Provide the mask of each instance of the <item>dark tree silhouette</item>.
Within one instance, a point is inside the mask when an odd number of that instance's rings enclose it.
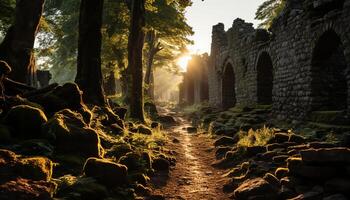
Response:
[[[33,48],[36,34],[38,30],[39,24],[43,11],[43,7],[45,0],[28,1],[26,0],[16,0],[15,22],[9,29],[3,42],[0,46],[0,59],[6,61],[11,67],[13,71],[10,75],[10,78],[16,81],[27,84],[32,86],[36,86],[36,80],[35,76],[36,70],[35,61],[33,52]]]
[[[143,77],[142,56],[142,52],[144,43],[144,39],[145,35],[143,28],[145,25],[145,0],[132,0],[128,2],[128,6],[131,11],[131,16],[130,31],[128,43],[128,67],[130,71],[130,78],[131,83],[129,91],[130,111],[130,117],[139,121],[144,122],[144,110],[143,87]]]
[[[103,85],[103,80],[101,68],[101,42],[102,36],[101,31],[103,8],[103,0],[82,0],[80,9],[79,28],[78,55],[77,73],[75,81],[83,91],[83,98],[86,103],[98,105],[105,105],[106,102],[104,94]]]

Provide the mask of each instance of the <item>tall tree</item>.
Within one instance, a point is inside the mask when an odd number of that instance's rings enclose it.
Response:
[[[33,48],[36,34],[38,30],[39,24],[42,14],[45,0],[27,1],[29,0],[16,0],[15,18],[14,25],[11,26],[7,32],[6,36],[0,46],[0,59],[5,61],[11,66],[13,70],[10,76],[13,80],[21,82],[29,85],[36,86],[36,77],[35,79],[36,68],[34,56],[33,52]]]
[[[102,37],[101,28],[102,24],[103,4],[104,0],[82,0],[81,2],[79,24],[79,33],[77,67],[77,71],[76,82],[83,91],[83,98],[86,103],[94,104],[99,105],[104,105],[106,104],[103,87],[103,80],[101,68],[101,43]]]
[[[130,117],[137,120],[143,122],[145,121],[144,114],[144,102],[143,93],[144,95],[143,86],[143,72],[142,55],[145,34],[143,29],[145,26],[145,0],[132,0],[129,3],[129,8],[131,12],[130,30],[128,42],[128,67],[130,71],[130,78],[131,83],[129,91],[130,113]]]
[[[146,37],[146,42],[148,46],[147,64],[146,68],[145,79],[145,84],[147,88],[147,95],[152,99],[154,99],[154,81],[153,66],[154,58],[157,53],[163,49],[160,42],[159,42],[157,34],[155,30],[152,29],[148,31]]]

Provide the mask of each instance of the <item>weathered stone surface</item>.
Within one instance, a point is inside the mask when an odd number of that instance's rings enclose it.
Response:
[[[277,133],[266,143],[270,144],[275,143],[280,143],[287,142],[289,139],[289,135],[285,133]]]
[[[302,159],[304,162],[313,163],[350,163],[350,149],[348,148],[344,148],[341,147],[337,148],[332,148],[312,149],[304,150],[300,152]]]
[[[269,199],[274,200],[272,199],[277,199],[276,190],[272,185],[263,179],[261,178],[258,178],[254,179],[248,180],[239,186],[234,192],[234,197],[238,200],[247,200],[255,196],[261,196],[265,198],[265,199]]]
[[[82,116],[78,113],[73,112],[70,110],[66,109],[56,113],[43,127],[43,133],[54,145],[57,153],[70,154],[81,155],[87,157],[98,157],[101,155],[101,151],[100,140],[97,132],[89,127],[87,125],[84,121]]]
[[[47,122],[47,118],[44,112],[40,109],[25,105],[20,105],[12,108],[11,109],[8,113],[6,117],[6,123],[13,129],[12,134],[14,136],[28,139],[33,138],[40,138],[41,136],[41,128],[43,124]]]
[[[127,176],[128,168],[124,165],[118,164],[107,160],[95,158],[89,158],[86,162],[84,166],[83,172],[84,172],[86,176],[95,178],[96,179],[100,182],[108,186],[120,186],[126,183],[127,183]]]
[[[13,152],[8,150],[0,149],[0,181],[13,180],[17,177],[20,177],[37,181],[50,181],[52,174],[52,170],[53,164],[49,159],[42,157],[37,157],[21,158]]]
[[[167,160],[163,158],[157,158],[153,160],[152,164],[152,168],[158,171],[169,170],[170,166],[170,162]]]
[[[0,185],[0,199],[6,199],[10,200],[15,199],[21,200],[19,199],[27,200],[51,200],[53,196],[57,186],[53,183],[44,181],[35,181],[21,178],[17,178],[19,179],[9,181]]]
[[[214,142],[214,145],[217,146],[227,146],[236,144],[238,141],[238,139],[236,138],[224,136],[220,138]]]
[[[277,168],[275,172],[275,176],[279,179],[281,179],[287,176],[288,176],[289,172],[289,169],[287,168]]]
[[[342,1],[320,0],[318,1],[287,1],[283,11],[273,22],[269,31],[254,29],[252,24],[240,19],[234,20],[232,27],[228,27],[226,32],[224,24],[220,23],[212,27],[212,39],[210,60],[208,68],[209,104],[223,107],[227,97],[234,100],[234,104],[241,106],[263,104],[272,104],[272,113],[280,119],[305,120],[312,111],[337,110],[345,110],[349,111],[348,86],[349,77],[343,73],[349,70],[348,59],[350,55],[348,39],[349,35],[348,26],[350,19],[349,0]],[[232,66],[234,81],[226,86],[225,79],[228,66]],[[324,65],[329,62],[340,67],[342,74],[333,69],[325,70]],[[324,54],[330,54],[335,51],[338,58],[334,60]],[[333,90],[343,91],[339,97],[331,94]],[[235,88],[233,95],[230,95],[230,88]],[[341,79],[342,86],[332,83],[338,83]]]
[[[290,174],[307,178],[319,180],[325,180],[338,175],[342,172],[339,168],[330,166],[314,165],[309,165],[305,164],[301,158],[290,158],[287,160],[287,164]]]

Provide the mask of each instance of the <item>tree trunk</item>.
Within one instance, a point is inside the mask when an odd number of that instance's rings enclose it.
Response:
[[[23,0],[17,0],[16,2],[15,21],[14,26],[10,27],[3,42],[0,46],[0,59],[5,61],[12,67],[12,72],[9,77],[15,81],[34,86],[36,86],[36,69],[34,56],[33,52],[33,48],[36,34],[38,30],[40,19],[42,15],[45,0],[37,0],[33,1]]]
[[[131,88],[129,88],[130,108],[130,117],[138,120],[142,122],[145,122],[144,115],[143,82],[142,52],[144,43],[144,33],[143,28],[145,25],[145,0],[132,0],[130,8],[131,8],[131,22],[129,38],[128,43],[128,60],[129,64],[128,68],[131,73]]]
[[[78,46],[77,73],[75,81],[83,92],[83,96],[84,102],[91,104],[100,105],[105,105],[106,102],[104,94],[103,85],[103,80],[101,68],[101,41],[102,37],[101,28],[102,24],[103,4],[103,0],[81,0],[80,14],[79,23],[79,37]]]
[[[154,30],[150,30],[147,34],[147,41],[149,48],[148,58],[146,71],[145,76],[145,83],[147,87],[147,94],[153,101],[154,97],[154,85],[153,66],[154,58],[157,53],[162,50],[162,48],[160,42],[158,42],[158,38],[156,33]]]
[[[105,86],[104,89],[106,95],[115,95],[116,93],[116,80],[114,70],[111,70],[108,77],[107,76],[107,80],[105,84],[103,85]]]

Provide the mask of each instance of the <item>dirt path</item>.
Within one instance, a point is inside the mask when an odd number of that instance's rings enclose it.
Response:
[[[216,169],[211,166],[211,163],[215,161],[215,153],[212,139],[205,135],[188,133],[184,128],[190,126],[189,122],[178,116],[179,125],[168,130],[168,134],[170,141],[165,147],[176,151],[176,157],[177,161],[175,167],[171,169],[169,177],[165,174],[159,174],[152,178],[152,181],[155,185],[154,195],[161,195],[168,200],[222,200],[229,199],[227,194],[223,193],[222,188],[226,180],[223,176],[224,171]]]

